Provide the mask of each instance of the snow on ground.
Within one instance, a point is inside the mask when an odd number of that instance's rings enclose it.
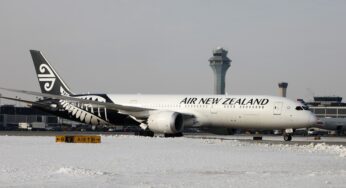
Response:
[[[55,143],[55,137],[36,137],[0,136],[0,187],[149,187],[346,187],[346,148],[342,146],[332,146],[323,144],[297,145],[288,145],[280,144],[276,145],[235,141],[231,140],[179,138],[152,138],[129,136],[102,136],[102,144],[79,144]]]

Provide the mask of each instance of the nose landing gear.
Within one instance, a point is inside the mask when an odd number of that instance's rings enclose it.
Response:
[[[284,140],[287,141],[291,141],[292,139],[292,135],[290,134],[284,133],[283,136]]]
[[[294,131],[293,129],[286,129],[283,134],[284,141],[291,141],[292,139],[292,135]]]

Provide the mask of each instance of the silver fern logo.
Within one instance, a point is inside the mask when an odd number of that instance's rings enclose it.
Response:
[[[39,82],[43,82],[44,84],[44,90],[48,92],[52,90],[55,82],[56,80],[56,78],[53,72],[50,67],[46,64],[41,64],[39,68],[39,70],[41,74],[38,74],[38,78]]]
[[[66,92],[64,88],[60,86],[60,91],[61,95],[66,96],[70,96],[69,93]]]
[[[106,125],[110,124],[108,122],[93,114],[94,113],[92,106],[88,105],[83,105],[80,107],[75,106],[72,104],[66,101],[62,100],[60,100],[60,103],[65,110],[78,121],[88,124],[95,125]],[[85,110],[83,109],[84,107],[85,109]]]
[[[93,106],[90,104],[82,104],[78,103],[77,105],[73,105],[73,104],[69,102],[64,100],[59,101],[62,106],[68,113],[68,114],[72,116],[77,120],[84,123],[94,125],[107,125],[109,124],[106,116],[106,121],[103,119],[99,117],[101,117],[100,108],[97,108],[95,113]],[[102,97],[98,96],[82,96],[78,97],[75,98],[77,98],[87,100],[97,101],[102,102],[107,102],[105,101],[107,100]],[[60,86],[60,91],[61,95],[65,96],[69,96],[69,95],[62,86],[61,88]],[[96,112],[99,116],[94,115]]]

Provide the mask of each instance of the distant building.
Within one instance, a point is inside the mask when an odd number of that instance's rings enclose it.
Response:
[[[214,94],[225,94],[225,80],[226,72],[231,65],[231,61],[227,56],[228,51],[220,47],[216,48],[218,49],[213,50],[213,57],[212,57],[209,59],[210,65],[214,73]]]
[[[314,97],[314,101],[312,102],[307,102],[306,105],[308,105],[312,112],[315,113],[316,116],[321,118],[325,117],[338,118],[346,118],[346,103],[343,103],[342,101],[342,97],[338,97],[332,96],[334,97]]]
[[[25,107],[17,107],[13,105],[2,105],[4,106],[0,106],[0,127],[5,127],[18,126],[18,123],[25,122],[29,123],[36,122],[43,122],[48,124],[46,125],[53,124],[57,124],[58,122],[58,117],[49,114],[33,108]]]
[[[27,107],[20,107],[12,105],[3,105],[1,106],[0,107],[0,130],[16,130],[18,127],[19,123],[30,123],[28,124],[37,123],[44,123],[47,128],[60,128],[63,126],[71,127],[75,127],[82,124],[80,122],[76,122],[61,118],[51,114],[42,111],[35,108]],[[53,129],[56,130],[60,130],[58,129]]]

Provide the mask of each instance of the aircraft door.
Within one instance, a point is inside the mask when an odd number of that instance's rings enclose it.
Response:
[[[210,113],[213,114],[217,114],[217,109],[215,105],[211,105],[210,109]]]
[[[273,114],[276,115],[281,115],[282,110],[283,102],[275,102],[274,105],[273,110]]]

